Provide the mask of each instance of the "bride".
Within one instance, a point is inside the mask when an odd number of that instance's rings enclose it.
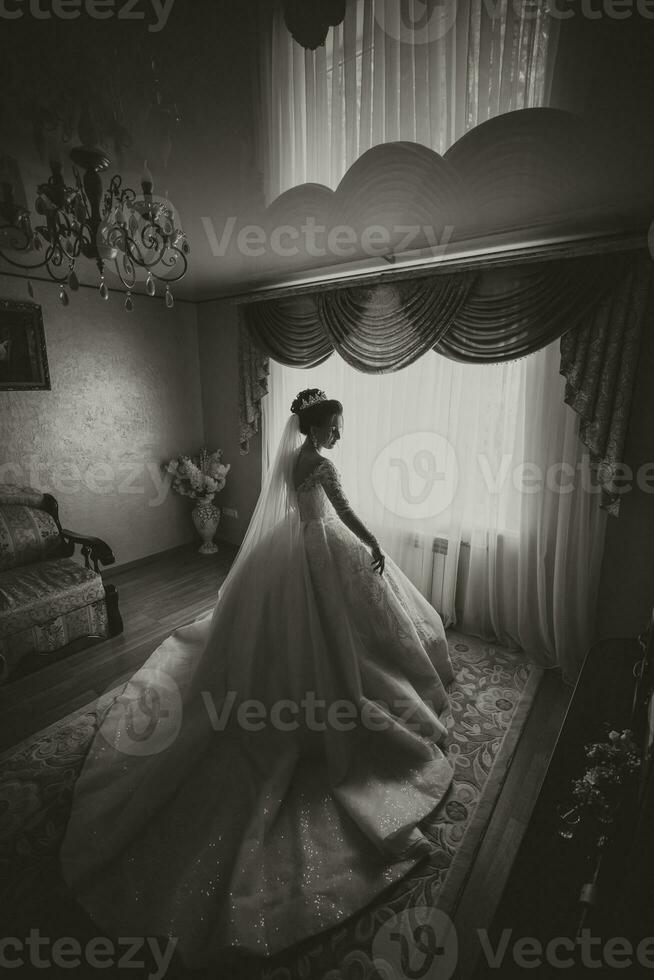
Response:
[[[450,785],[453,771],[443,752],[448,704],[445,686],[454,679],[441,618],[393,562],[349,506],[333,464],[320,453],[341,439],[342,405],[315,388],[298,394],[244,541],[211,613],[167,638],[104,710],[75,788],[71,816],[60,854],[64,879],[98,925],[116,935],[173,936],[184,963],[193,968],[217,964],[229,946],[267,957],[354,914],[412,868],[430,848],[418,825],[439,803]]]

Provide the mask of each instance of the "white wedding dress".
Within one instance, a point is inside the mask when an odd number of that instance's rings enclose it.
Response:
[[[453,771],[443,752],[448,704],[445,687],[453,677],[442,620],[388,556],[383,576],[372,570],[370,551],[346,524],[352,515],[331,462],[325,459],[296,490],[289,482],[300,434],[292,419],[246,540],[211,615],[173,632],[108,706],[77,781],[60,863],[65,880],[105,934],[177,937],[177,950],[188,967],[218,964],[226,947],[240,947],[265,957],[338,923],[359,910],[416,865],[426,840],[416,825],[438,805],[449,787]],[[284,487],[284,505],[271,507],[272,482]]]

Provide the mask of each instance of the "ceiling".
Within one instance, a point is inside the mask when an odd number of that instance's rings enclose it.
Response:
[[[50,135],[38,122],[48,117],[77,118],[86,99],[109,154],[129,185],[137,189],[146,158],[158,192],[167,195],[177,210],[192,249],[189,274],[175,289],[177,297],[199,301],[244,291],[261,282],[261,267],[232,245],[221,255],[220,241],[227,230],[261,222],[262,182],[256,163],[255,63],[257,49],[254,4],[221,0],[173,0],[166,26],[157,31],[154,0],[140,0],[135,9],[145,15],[143,20],[91,19],[85,12],[77,20],[34,19],[26,1],[20,18],[3,22],[0,34],[0,154],[17,160],[29,205],[34,201],[36,186],[49,176],[48,155],[55,140],[65,160],[71,143],[61,143],[61,129]],[[653,23],[640,24],[577,22],[562,31],[554,103],[581,114],[597,129],[615,136],[616,153],[626,158],[638,153],[640,144],[654,145],[654,72]],[[176,105],[180,121],[172,127],[172,140],[168,145],[160,114],[153,119],[151,109],[157,91],[164,109]],[[93,263],[81,262],[77,274],[84,285],[97,285],[99,276]],[[376,260],[358,264],[365,270],[385,265]],[[131,137],[130,146],[121,130],[123,123]],[[41,0],[39,9],[47,11],[50,0]],[[67,163],[65,172],[70,181],[73,172]],[[116,0],[114,14],[124,3]]]
[[[39,118],[80,114],[86,98],[113,164],[103,176],[105,184],[119,167],[126,184],[138,190],[145,160],[154,179],[155,193],[165,194],[175,206],[192,249],[188,276],[174,288],[178,297],[192,299],[214,296],[228,289],[241,273],[234,258],[213,255],[202,218],[209,220],[219,236],[231,215],[244,215],[257,200],[260,179],[255,168],[253,144],[253,89],[251,64],[256,48],[249,5],[221,0],[175,0],[166,27],[156,33],[147,29],[155,24],[150,0],[140,0],[137,10],[148,11],[148,21],[92,20],[87,15],[69,23],[53,19],[38,21],[29,16],[2,23],[0,38],[0,155],[7,154],[18,161],[29,207],[33,205],[37,186],[49,177],[48,155],[54,142],[59,146],[68,184],[73,180],[67,150],[80,142],[75,133],[69,144],[61,142],[61,130],[38,137]],[[181,121],[173,127],[171,153],[166,161],[161,132],[147,114],[159,90],[164,106],[176,104]],[[93,263],[81,259],[78,272],[82,284],[97,284],[99,274]],[[131,145],[117,152],[114,118],[131,129]],[[118,281],[108,278],[108,285],[123,289]]]

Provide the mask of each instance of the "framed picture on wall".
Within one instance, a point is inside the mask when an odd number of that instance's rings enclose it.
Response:
[[[41,306],[34,303],[0,299],[0,390],[31,390],[36,389],[51,390]]]

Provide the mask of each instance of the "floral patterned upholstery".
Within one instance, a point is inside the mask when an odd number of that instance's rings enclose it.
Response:
[[[15,667],[23,657],[36,653],[44,655],[55,652],[74,640],[92,635],[106,637],[110,636],[106,603],[104,598],[82,608],[74,609],[43,624],[34,624],[20,632],[12,634],[4,638],[0,636],[0,683],[7,680]]]
[[[87,636],[109,637],[110,631],[104,584],[99,574],[70,557],[60,557],[63,540],[59,525],[49,510],[45,495],[32,487],[0,484],[0,683],[8,679],[19,661],[30,654],[45,654],[56,651],[73,640]]]
[[[68,611],[85,606],[104,597],[104,588],[101,576],[71,559],[65,558],[35,563],[27,567],[0,572],[0,637],[5,637],[18,632],[34,624],[43,624]]]
[[[61,544],[60,532],[54,519],[47,511],[31,506],[11,504],[0,506],[0,571],[19,567],[42,561],[57,551]]]

